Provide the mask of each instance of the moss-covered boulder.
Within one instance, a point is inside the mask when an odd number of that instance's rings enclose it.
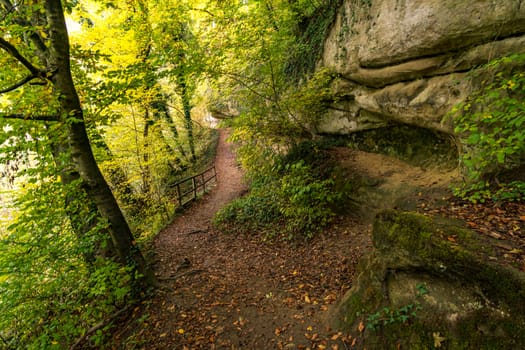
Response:
[[[426,217],[420,214],[386,210],[378,215],[374,224],[373,238],[374,250],[361,265],[359,275],[353,287],[338,306],[335,313],[336,327],[351,333],[356,340],[355,345],[360,348],[375,349],[525,349],[525,274],[511,267],[497,263],[491,241],[450,220]]]

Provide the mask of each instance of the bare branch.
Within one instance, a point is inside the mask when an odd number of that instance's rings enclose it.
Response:
[[[45,71],[40,70],[36,67],[24,57],[20,53],[14,46],[4,39],[0,37],[0,47],[9,53],[13,57],[27,68],[31,72],[34,77],[45,77]]]
[[[206,9],[199,8],[195,8],[193,7],[191,8],[190,9],[190,10],[195,11],[203,12],[207,14],[212,17],[216,17],[216,15],[210,11]]]
[[[33,121],[40,121],[57,122],[59,121],[59,117],[55,115],[34,115],[14,114],[0,114],[0,119],[15,119]]]

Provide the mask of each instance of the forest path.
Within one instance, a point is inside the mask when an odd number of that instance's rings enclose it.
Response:
[[[154,249],[159,263],[155,271],[160,278],[170,277],[180,268],[180,264],[187,256],[182,257],[182,260],[174,254],[181,246],[186,247],[194,241],[200,240],[211,228],[211,222],[216,212],[232,200],[240,196],[247,188],[243,181],[243,175],[241,169],[237,166],[232,144],[226,141],[229,135],[229,130],[220,129],[215,159],[215,165],[217,176],[217,182],[211,191],[190,206],[169,225],[155,237]],[[188,254],[192,251],[192,247],[188,247]]]
[[[113,334],[114,347],[120,349],[302,349],[312,348],[343,349],[344,335],[334,333],[329,327],[327,320],[330,306],[349,289],[357,261],[370,244],[369,225],[362,224],[350,218],[342,218],[326,232],[307,243],[292,244],[277,242],[269,243],[261,242],[261,237],[216,231],[210,223],[217,210],[247,190],[236,162],[232,146],[226,142],[228,132],[221,129],[215,164],[219,181],[211,192],[196,202],[155,237],[154,248],[156,258],[155,271],[160,280],[168,286],[168,290],[159,291],[150,299],[142,303]]]

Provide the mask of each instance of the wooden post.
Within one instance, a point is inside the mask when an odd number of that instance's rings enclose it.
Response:
[[[194,193],[193,197],[194,201],[197,197],[197,186],[196,182],[195,177],[192,177],[193,193]]]
[[[183,207],[182,206],[182,200],[180,188],[180,184],[178,184],[176,185],[177,189],[177,194],[178,196],[179,206]]]

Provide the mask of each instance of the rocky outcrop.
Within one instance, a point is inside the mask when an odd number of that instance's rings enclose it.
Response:
[[[450,0],[404,0],[392,1],[346,0],[341,7],[336,20],[325,42],[321,65],[333,68],[341,77],[333,86],[338,102],[332,105],[327,116],[318,127],[319,133],[344,134],[380,127],[394,123],[413,125],[452,134],[452,123],[443,123],[443,118],[454,105],[462,101],[476,86],[476,79],[465,79],[466,72],[495,58],[525,51],[525,2],[520,0],[482,1]]]
[[[374,224],[373,235],[373,252],[361,265],[359,275],[354,285],[335,310],[336,327],[350,332],[359,348],[374,349],[520,349],[525,347],[525,274],[516,269],[496,262],[493,243],[456,223],[442,219],[433,219],[419,214],[389,210],[378,215]]]

